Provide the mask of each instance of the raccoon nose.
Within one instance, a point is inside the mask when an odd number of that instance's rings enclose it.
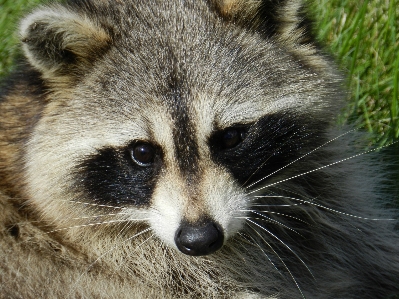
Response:
[[[202,221],[200,225],[196,224],[190,224],[186,222],[182,223],[176,233],[175,238],[175,242],[179,250],[183,253],[188,255],[195,256],[207,255],[212,253],[216,251],[222,247],[224,237],[222,228],[219,224],[211,221],[204,222]]]

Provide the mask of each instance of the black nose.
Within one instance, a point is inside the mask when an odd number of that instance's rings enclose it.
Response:
[[[183,253],[193,256],[207,255],[212,253],[216,251],[222,247],[224,238],[223,231],[220,225],[214,222],[210,221],[204,221],[198,224],[192,224],[185,222],[182,223],[176,233],[175,238],[175,242],[179,250]]]

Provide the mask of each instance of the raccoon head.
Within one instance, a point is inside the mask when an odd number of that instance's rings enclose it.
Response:
[[[245,226],[245,220],[255,200],[251,184],[263,180],[297,157],[308,146],[317,146],[306,139],[307,127],[313,126],[312,134],[321,135],[327,122],[336,112],[333,95],[339,81],[334,76],[323,73],[321,66],[329,63],[312,43],[305,43],[307,36],[302,28],[301,9],[298,1],[166,1],[70,1],[64,6],[55,5],[38,9],[22,22],[21,33],[25,54],[32,67],[39,71],[47,87],[46,105],[27,145],[26,156],[26,191],[33,206],[52,224],[72,239],[85,244],[95,235],[84,234],[99,223],[109,224],[100,234],[101,239],[112,233],[112,224],[131,232],[145,224],[164,243],[189,255],[205,255],[217,251]]]

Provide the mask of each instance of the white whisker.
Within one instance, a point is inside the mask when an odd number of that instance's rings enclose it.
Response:
[[[259,180],[253,183],[246,187],[247,189],[261,182],[271,176],[286,168],[304,158],[308,156],[321,148],[334,141],[356,130],[354,129],[352,129],[330,140],[319,146],[307,153],[291,162],[275,171]],[[265,164],[263,163],[261,166],[262,166]]]
[[[60,201],[76,203],[89,206],[92,206],[104,208],[120,209],[123,210],[128,208],[122,207],[107,205],[92,203],[83,202],[79,201],[71,200],[62,200]]]
[[[272,214],[289,218],[293,219],[299,222],[301,222],[307,225],[312,226],[311,224],[297,217],[282,213],[273,211],[263,210],[261,211],[257,211],[255,212],[262,213],[267,213]],[[251,211],[253,210],[249,210],[247,211]],[[259,206],[261,206],[260,204]]]
[[[256,204],[252,205],[252,207],[289,207],[298,206],[301,204]]]
[[[115,214],[113,213],[111,214],[95,215],[78,217],[74,218],[70,218],[70,220],[78,220],[89,219],[112,216],[126,215],[130,215],[127,213],[119,213]],[[15,223],[18,225],[23,225],[21,226],[37,223],[42,223],[42,221],[38,220],[32,220],[34,221],[30,221]],[[41,225],[41,227],[48,227],[55,226],[52,224],[48,224],[44,225]],[[53,232],[55,231],[50,231]]]
[[[239,232],[238,235],[242,236],[240,237],[246,240],[247,237],[251,239],[254,245],[265,255],[267,259],[278,273],[282,276],[284,275],[281,272],[274,263],[269,256],[260,245],[256,242],[254,238],[249,235],[245,234]]]
[[[58,229],[47,232],[47,233],[51,233],[55,232],[69,229],[86,227],[93,226],[108,224],[115,223],[120,223],[134,221],[138,221],[149,220],[147,219],[126,219],[122,220],[113,220],[102,222],[93,223],[89,223],[81,225],[72,226]]]
[[[289,246],[278,237],[269,230],[262,226],[252,220],[248,218],[245,219],[263,230],[267,233],[274,238],[285,247],[293,254],[297,257],[297,258],[306,268],[313,278],[314,278],[313,274],[309,268],[304,261],[300,258],[296,252],[292,250]]]
[[[94,215],[89,216],[85,216],[73,218],[70,219],[73,220],[89,219],[103,217],[114,216],[125,215],[129,215],[129,213],[112,213],[108,214]]]
[[[376,151],[389,146],[398,142],[399,142],[399,141],[396,141],[391,143],[377,148],[371,149],[361,153],[336,161],[320,167],[298,174],[282,180],[266,185],[254,190],[251,191],[247,194],[252,194],[260,191],[265,189],[279,184],[296,178],[301,177],[306,175],[332,166],[357,157]],[[271,176],[269,175],[264,178]],[[287,166],[289,165],[288,163]]]
[[[253,213],[262,217],[263,218],[252,217],[246,216],[248,217],[235,217],[237,218],[241,218],[245,219],[249,218],[262,221],[267,221],[276,224],[285,228],[303,237],[303,235],[302,235],[293,229],[289,227],[281,222],[271,218],[258,212],[259,211],[248,210],[248,211]]]
[[[266,241],[262,235],[254,228],[249,224],[248,225],[263,241],[273,252],[277,257],[283,265],[284,267],[287,271],[294,282],[302,297],[303,298],[305,299],[306,298],[303,293],[297,281],[292,273],[286,264],[282,259],[280,256],[271,245],[270,243]],[[250,221],[258,226],[260,226],[254,222]]]
[[[315,206],[334,213],[342,215],[359,219],[377,221],[395,221],[396,219],[387,218],[389,219],[374,218],[370,218],[359,216],[344,212],[333,209],[322,205],[312,201],[297,198],[293,197],[281,196],[264,196],[260,195],[254,197],[259,198],[269,197],[276,198],[283,198],[292,200],[300,202],[304,204],[307,204]],[[261,206],[263,205],[259,205],[257,206]]]
[[[283,146],[287,144],[297,133],[298,132],[294,132],[282,145],[274,150],[272,154],[270,154],[268,158],[266,158],[263,162],[248,178],[242,185],[243,188],[247,182],[266,164],[268,160],[280,150],[284,147]],[[250,188],[252,185],[258,183],[256,182],[245,188]],[[261,181],[266,178],[266,177],[259,180]],[[301,139],[305,137],[300,138]]]

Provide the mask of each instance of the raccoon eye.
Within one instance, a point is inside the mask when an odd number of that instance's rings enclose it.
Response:
[[[154,161],[155,155],[155,150],[153,146],[151,144],[143,142],[137,142],[133,147],[131,151],[131,154],[132,158],[138,165],[143,166],[148,166]]]
[[[226,149],[232,148],[238,145],[243,139],[243,132],[241,132],[241,130],[237,128],[229,128],[225,130],[224,129],[222,136],[222,147]]]

